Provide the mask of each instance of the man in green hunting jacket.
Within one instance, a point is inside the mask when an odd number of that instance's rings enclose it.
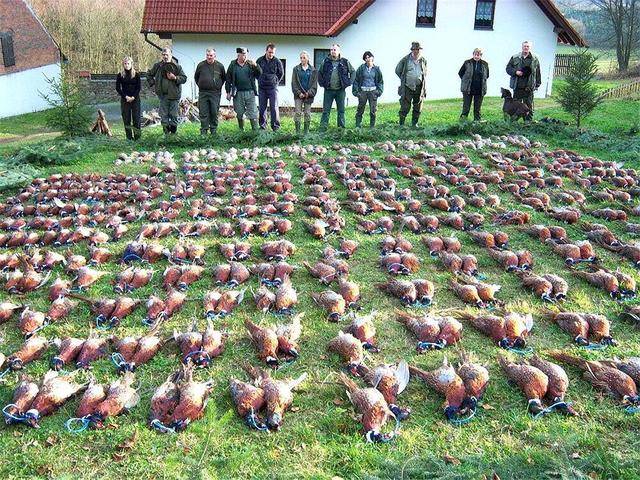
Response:
[[[172,51],[169,47],[162,50],[162,60],[153,65],[147,73],[148,82],[150,86],[155,86],[155,92],[160,101],[159,111],[163,128],[165,134],[170,133],[174,134],[177,132],[178,116],[178,104],[181,97],[181,85],[185,83],[187,78],[181,66],[177,63],[173,61]]]
[[[423,100],[426,96],[426,85],[427,63],[426,59],[421,55],[422,48],[419,42],[412,42],[411,49],[411,53],[401,59],[395,70],[396,75],[400,78],[401,83],[397,93],[400,95],[400,101],[399,124],[404,125],[406,117],[413,103],[412,116],[412,126],[416,128],[421,112]]]
[[[513,55],[506,66],[506,71],[511,77],[510,86],[513,90],[513,98],[524,102],[530,109],[530,115],[529,119],[533,118],[534,104],[533,98],[535,90],[537,90],[541,84],[541,80],[540,63],[538,57],[531,52],[532,44],[528,41],[522,42],[522,49],[521,53]]]
[[[199,63],[195,71],[194,78],[199,90],[198,103],[199,113],[201,125],[201,134],[205,135],[209,129],[211,134],[215,134],[218,126],[218,113],[220,105],[221,93],[225,80],[226,73],[224,65],[220,62],[216,60],[216,51],[212,48],[206,49],[206,56],[205,60]]]
[[[254,61],[247,58],[248,53],[248,49],[243,47],[236,48],[237,59],[232,61],[228,67],[227,71],[225,87],[227,100],[233,99],[233,104],[240,130],[244,130],[244,115],[246,115],[250,122],[252,130],[258,130],[258,110],[255,98],[258,94],[256,82],[262,71],[259,65]]]

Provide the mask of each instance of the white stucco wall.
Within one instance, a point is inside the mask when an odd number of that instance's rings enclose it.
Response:
[[[60,77],[60,64],[53,64],[40,67],[0,76],[0,118],[43,110],[49,107],[39,94],[39,91],[46,93],[49,86],[45,79],[45,75],[50,78],[56,77]]]
[[[201,35],[177,34],[173,36],[174,54],[180,61],[189,79],[183,90],[183,96],[197,96],[197,89],[193,84],[193,73],[198,62],[204,59],[204,50],[210,46],[216,48],[219,60],[226,65],[236,57],[235,50],[236,46],[247,46],[250,51],[250,57],[254,59],[263,54],[266,43],[273,42],[277,45],[277,57],[286,59],[286,86],[280,88],[281,105],[292,105],[293,99],[290,86],[293,67],[299,63],[299,51],[306,50],[313,56],[314,48],[329,48],[332,43],[340,43],[343,54],[356,69],[362,62],[362,53],[368,49],[374,53],[376,62],[382,69],[385,82],[385,91],[380,102],[396,102],[399,80],[393,70],[402,56],[408,54],[411,42],[418,41],[424,46],[423,54],[428,60],[428,99],[460,98],[458,70],[465,59],[470,58],[474,47],[484,48],[484,58],[490,64],[490,77],[488,83],[488,96],[499,96],[501,86],[509,87],[509,80],[505,67],[511,55],[520,51],[521,42],[526,39],[533,41],[533,50],[541,61],[542,85],[535,96],[541,97],[550,94],[557,40],[553,24],[536,5],[533,0],[499,0],[496,5],[493,31],[473,30],[476,0],[438,0],[435,28],[420,28],[415,26],[416,0],[377,0],[358,17],[358,23],[350,25],[334,38],[278,35]],[[353,105],[354,100],[349,89],[348,102]],[[321,104],[322,91],[314,104]]]

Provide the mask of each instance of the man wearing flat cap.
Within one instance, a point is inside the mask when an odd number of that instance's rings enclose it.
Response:
[[[225,89],[227,93],[227,100],[233,99],[234,110],[237,115],[238,124],[241,130],[244,130],[244,114],[250,121],[252,130],[258,130],[258,111],[255,98],[258,94],[257,90],[256,81],[263,71],[253,60],[247,59],[248,49],[241,47],[236,48],[237,55],[237,59],[231,62],[227,70],[227,76],[225,85]]]
[[[399,124],[403,127],[407,115],[412,106],[412,127],[416,127],[418,123],[421,112],[423,99],[426,97],[426,85],[427,63],[426,59],[421,54],[422,47],[419,42],[412,42],[411,51],[408,55],[402,58],[398,64],[395,71],[401,82],[398,91],[400,98]]]

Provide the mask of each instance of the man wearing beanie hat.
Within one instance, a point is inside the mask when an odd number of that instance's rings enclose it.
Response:
[[[412,126],[416,128],[421,112],[423,99],[426,97],[426,85],[427,63],[426,59],[421,55],[422,48],[419,42],[412,42],[411,49],[411,53],[401,59],[397,66],[395,71],[401,82],[398,91],[400,98],[399,125],[404,125],[406,117],[413,103],[412,116]]]
[[[260,68],[254,61],[247,58],[248,49],[241,47],[236,48],[237,55],[237,59],[231,62],[227,70],[227,76],[225,85],[225,89],[227,93],[227,100],[233,99],[234,110],[237,115],[238,124],[241,130],[244,130],[244,114],[250,121],[252,130],[258,130],[258,112],[255,98],[257,95],[256,81],[262,72]]]

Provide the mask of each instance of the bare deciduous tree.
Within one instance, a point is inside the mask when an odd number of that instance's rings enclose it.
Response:
[[[603,15],[609,20],[613,29],[615,36],[615,45],[619,71],[626,71],[629,67],[630,58],[636,49],[640,48],[640,0],[588,0],[590,4],[598,8]]]

